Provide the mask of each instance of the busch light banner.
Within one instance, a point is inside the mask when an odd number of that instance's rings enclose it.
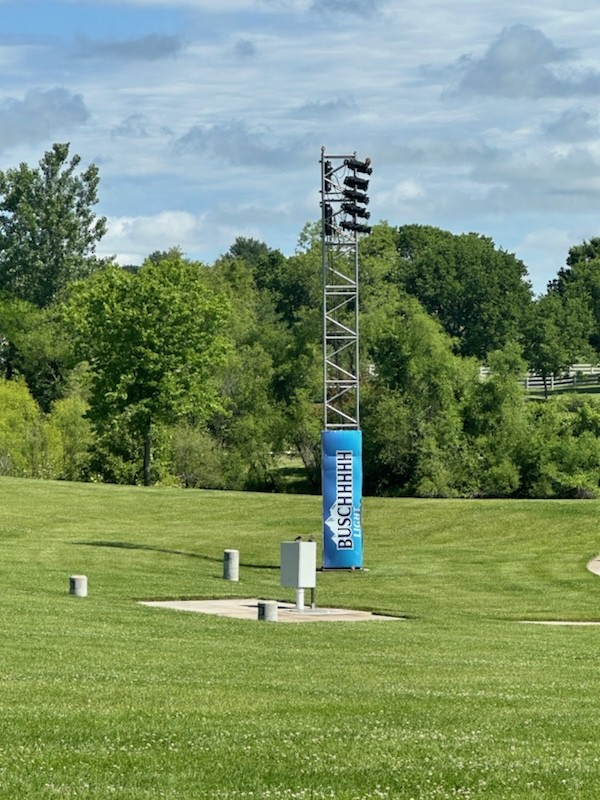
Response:
[[[361,522],[362,504],[362,433],[358,430],[330,430],[322,432],[322,476],[324,537],[323,542],[323,569],[343,569],[362,568],[362,526]]]

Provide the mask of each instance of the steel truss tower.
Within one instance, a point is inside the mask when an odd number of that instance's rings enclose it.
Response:
[[[365,207],[369,201],[366,191],[369,185],[366,176],[371,174],[370,160],[358,161],[355,153],[347,155],[327,154],[322,147],[321,157],[322,260],[323,264],[323,302],[324,430],[358,430],[360,426],[359,327],[359,275],[358,240],[360,234],[370,233],[371,228],[364,222],[370,216]]]

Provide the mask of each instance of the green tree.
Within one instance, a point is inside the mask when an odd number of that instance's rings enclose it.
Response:
[[[6,295],[0,297],[0,368],[2,374],[7,380],[21,376],[25,379],[34,398],[45,412],[49,411],[53,402],[62,396],[70,367],[72,355],[70,343],[64,333],[57,309],[53,306],[41,309],[24,300]]]
[[[69,283],[92,272],[100,264],[94,255],[96,244],[106,232],[106,221],[103,217],[97,218],[92,209],[98,200],[97,195],[99,176],[97,167],[93,165],[78,173],[80,157],[76,155],[69,158],[69,144],[54,144],[51,150],[45,154],[35,169],[22,162],[18,168],[0,171],[0,288],[43,308],[54,301]]]
[[[60,457],[58,465],[58,478],[70,481],[79,481],[88,479],[90,459],[90,453],[93,441],[93,434],[90,421],[86,415],[90,405],[80,396],[74,394],[58,400],[52,406],[51,412],[48,416],[48,423],[58,435],[60,444]]]
[[[209,421],[208,430],[213,438],[213,444],[226,457],[221,460],[221,483],[229,488],[275,489],[277,481],[276,465],[283,448],[283,409],[274,394],[275,376],[274,355],[279,344],[288,338],[287,327],[275,310],[276,299],[266,285],[267,275],[262,273],[261,265],[278,262],[282,256],[260,242],[238,238],[228,254],[217,262],[213,270],[216,286],[227,294],[232,310],[230,330],[234,344],[222,371],[221,391],[224,409]]]
[[[457,235],[429,226],[409,225],[398,229],[398,257],[395,279],[402,288],[419,299],[426,311],[440,322],[448,334],[458,342],[459,353],[484,359],[486,354],[502,347],[508,342],[522,339],[525,320],[532,296],[524,264],[513,255],[495,247],[492,239],[472,233]]]
[[[315,242],[306,250],[298,253],[290,258],[286,258],[279,250],[269,248],[266,244],[253,239],[238,237],[224,258],[225,261],[236,260],[244,265],[251,275],[257,290],[267,294],[278,316],[287,324],[291,326],[306,307],[313,307],[320,299],[321,263],[320,244]]]
[[[571,364],[594,358],[593,349],[589,342],[593,324],[592,312],[589,304],[574,287],[569,291],[562,294],[554,287],[550,287],[548,292],[533,303],[526,331],[524,354],[530,369],[543,377],[545,396],[548,397],[548,382],[552,375],[558,375]]]
[[[225,391],[232,413],[221,425],[220,434],[230,453],[236,439],[236,452],[241,459],[236,470],[263,481],[264,487],[274,488],[277,474],[272,470],[273,460],[285,450],[296,450],[301,457],[315,486],[320,478],[320,432],[322,425],[322,393],[320,285],[322,269],[319,243],[308,235],[301,251],[287,260],[280,253],[255,240],[237,239],[229,254],[216,264],[215,272],[226,284],[235,310],[233,331],[236,342],[236,354],[230,365]],[[250,366],[261,363],[260,376]],[[242,371],[247,377],[239,378]]]
[[[18,477],[41,478],[57,478],[61,458],[60,441],[54,429],[47,422],[23,380],[7,381],[0,378],[0,474]]]
[[[126,431],[143,452],[142,473],[144,485],[150,485],[152,478],[153,432],[190,414],[200,421],[206,421],[222,404],[219,388],[219,375],[230,345],[228,334],[229,305],[226,298],[212,287],[208,271],[199,264],[184,259],[178,251],[172,251],[158,262],[147,261],[135,275],[110,266],[74,286],[66,314],[76,337],[80,357],[88,361],[91,368],[90,417],[110,451],[116,441],[111,432]],[[136,461],[136,453],[131,453],[131,460]],[[123,443],[122,433],[117,438]]]
[[[234,487],[229,484],[226,478],[226,473],[229,460],[228,455],[212,435],[203,427],[197,425],[184,418],[174,425],[170,432],[171,470],[184,488],[216,489],[243,489],[243,481]]]
[[[584,240],[582,244],[571,247],[567,256],[566,263],[568,267],[573,267],[580,263],[590,262],[600,260],[600,238],[594,237],[588,241]]]
[[[397,272],[399,255],[398,246],[398,230],[384,221],[374,226],[370,235],[361,239],[359,246],[360,292],[366,298],[372,290],[378,291],[383,284],[397,282]]]
[[[530,405],[531,424],[527,447],[523,452],[521,473],[523,477],[522,492],[528,497],[589,498],[598,497],[600,484],[600,405],[596,397],[589,395],[565,395]]]
[[[442,496],[470,493],[475,470],[471,470],[468,443],[463,434],[463,406],[477,374],[477,365],[470,359],[464,359],[453,353],[453,343],[436,320],[430,317],[415,298],[404,295],[393,287],[383,287],[380,295],[371,294],[362,321],[365,350],[373,374],[363,379],[364,395],[361,418],[364,435],[365,484],[367,491],[394,493],[400,491],[427,496]]]
[[[527,412],[527,402],[522,382],[526,367],[519,345],[510,342],[503,348],[490,354],[487,361],[490,371],[489,377],[477,380],[464,411],[464,428],[476,458],[477,470],[478,493],[484,496],[511,496],[518,493],[521,487],[521,462],[523,450],[527,447],[529,434],[529,418]]]
[[[550,283],[548,294],[553,293],[558,295],[564,303],[570,302],[573,307],[578,306],[586,309],[580,313],[589,313],[592,319],[591,328],[588,335],[590,343],[596,352],[600,352],[600,238],[594,238],[570,249],[566,262],[566,266],[559,270],[557,278]]]

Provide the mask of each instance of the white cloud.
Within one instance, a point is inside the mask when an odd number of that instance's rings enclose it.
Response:
[[[66,137],[85,162],[99,164],[101,206],[111,225],[103,247],[126,261],[139,261],[154,250],[179,245],[191,256],[207,260],[227,250],[237,235],[250,235],[290,253],[305,222],[319,217],[319,157],[322,144],[331,152],[353,152],[373,158],[374,170],[370,188],[372,219],[386,218],[392,224],[419,222],[489,235],[503,246],[521,247],[539,270],[544,257],[551,272],[564,262],[564,241],[550,238],[556,258],[526,242],[527,232],[549,229],[570,232],[586,228],[600,202],[599,116],[594,104],[600,84],[600,61],[596,39],[600,10],[588,0],[573,0],[568,9],[558,0],[509,1],[492,7],[477,0],[364,0],[81,0],[45,0],[56,21],[52,32],[27,27],[15,33],[21,43],[37,41],[35,49],[0,45],[0,95],[12,97],[0,109],[0,140],[4,164],[38,160],[54,136]],[[93,27],[103,5],[113,29]],[[89,58],[73,58],[76,41],[87,46]],[[56,86],[68,86],[61,98],[50,96]]]
[[[409,209],[415,202],[419,202],[425,200],[427,195],[425,188],[416,179],[409,178],[398,182],[387,190],[379,191],[374,199],[379,209],[385,209],[384,213],[388,215],[393,214],[403,218]]]
[[[184,250],[191,244],[195,245],[202,231],[203,217],[184,211],[165,211],[149,216],[108,217],[108,232],[97,251],[103,255],[116,255],[119,263],[141,263],[145,257],[155,250],[166,250],[173,246],[181,246]]]
[[[108,217],[108,232],[96,250],[100,256],[115,256],[120,265],[139,264],[154,251],[178,247],[190,258],[210,264],[228,249],[239,235],[269,241],[270,226],[280,226],[287,221],[285,209],[275,211],[247,206],[239,206],[196,214],[178,210],[163,211],[153,215]],[[290,252],[300,230],[294,228],[287,236],[287,245]]]
[[[532,229],[526,234],[521,243],[523,248],[528,248],[541,250],[545,250],[549,253],[553,252],[558,248],[563,248],[566,256],[567,251],[573,242],[573,232],[560,228],[547,227]]]

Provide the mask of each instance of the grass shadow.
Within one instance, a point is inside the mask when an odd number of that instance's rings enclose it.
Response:
[[[222,564],[224,559],[208,555],[138,543],[118,541],[100,540],[94,540],[90,541],[75,541],[74,544],[82,546],[113,548],[129,550],[141,550],[154,552],[171,555],[175,555],[198,559],[214,563]],[[279,569],[279,565],[263,564],[255,564],[244,562],[240,562],[240,567],[255,569]]]

